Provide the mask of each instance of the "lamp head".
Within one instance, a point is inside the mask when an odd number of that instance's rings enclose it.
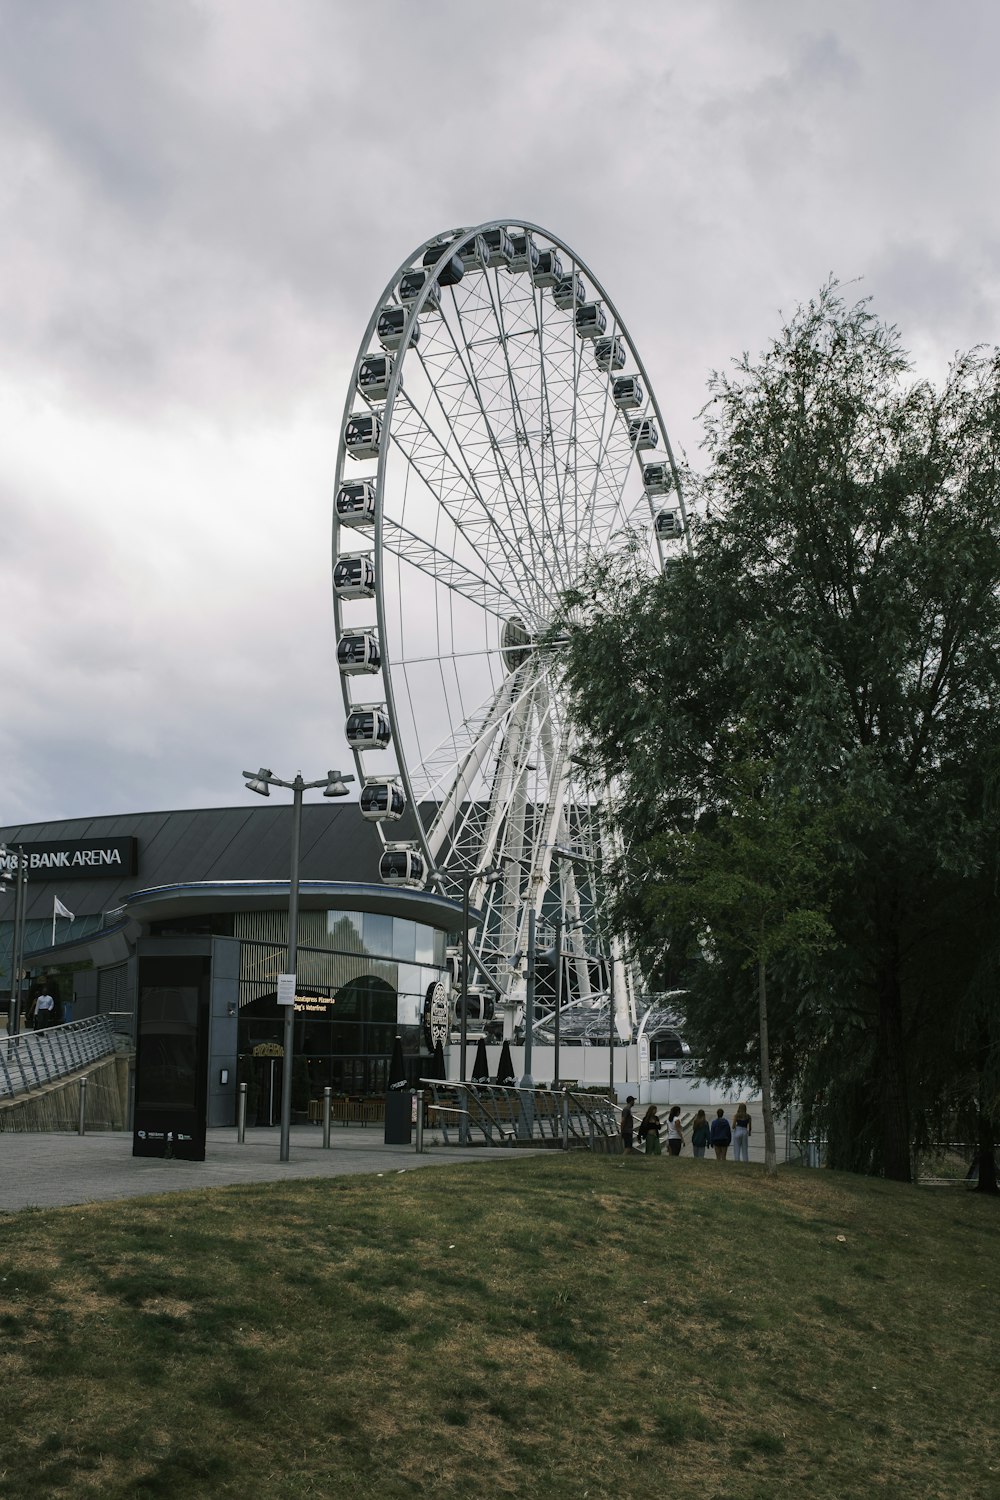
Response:
[[[341,797],[349,795],[347,783],[355,780],[354,774],[348,773],[342,774],[340,771],[331,769],[328,773],[327,784],[323,792],[323,797]]]
[[[247,771],[243,772],[246,782],[247,789],[265,797],[269,796],[269,784],[272,773],[270,769],[261,767],[256,774]]]

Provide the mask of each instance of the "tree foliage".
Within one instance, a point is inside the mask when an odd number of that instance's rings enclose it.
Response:
[[[688,931],[704,953],[719,950],[756,974],[758,1017],[757,1048],[753,1068],[760,1075],[766,1168],[771,1175],[777,1171],[772,1103],[767,985],[768,968],[781,955],[804,959],[828,947],[832,934],[824,909],[826,849],[819,817],[794,793],[775,796],[765,766],[749,761],[730,788],[729,806],[724,814],[706,814],[690,829],[666,830],[654,836],[637,856],[647,864],[640,900],[647,913],[646,928],[655,931],[665,923]]]
[[[689,964],[672,915],[653,920],[642,888],[661,849],[660,881],[671,881],[664,836],[732,813],[732,788],[750,761],[768,764],[772,792],[813,811],[827,844],[824,903],[834,940],[823,954],[786,951],[772,966],[774,1057],[778,1090],[799,1098],[808,1119],[825,1131],[838,1163],[908,1179],[912,1148],[942,1110],[962,1106],[995,1120],[998,1035],[995,974],[969,956],[996,948],[998,816],[993,765],[1000,718],[997,681],[1000,634],[1000,354],[976,350],[955,360],[941,388],[911,378],[896,330],[878,321],[865,301],[849,306],[833,283],[791,319],[764,354],[710,380],[704,473],[685,477],[698,514],[689,555],[653,581],[636,570],[595,562],[557,625],[575,712],[588,755],[617,778],[616,818],[629,855],[617,879],[619,915],[646,956],[659,945],[659,966],[692,982],[690,1022],[718,1071],[735,1070],[753,1039],[752,1008],[739,989],[736,949],[720,943],[715,965]],[[733,998],[727,1022],[713,1034],[708,1009],[721,986]]]

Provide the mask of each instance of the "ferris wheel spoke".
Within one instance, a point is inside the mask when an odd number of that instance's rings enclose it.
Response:
[[[462,507],[452,504],[454,497],[473,495],[481,508],[486,509],[486,502],[479,488],[480,477],[468,460],[468,452],[462,448],[460,436],[455,429],[450,415],[442,409],[441,415],[447,429],[447,442],[406,392],[399,397],[403,409],[392,435],[393,442],[429,499],[440,505],[454,526],[473,549],[481,545],[481,539],[471,533]],[[513,571],[517,561],[517,553],[508,549],[506,560]]]
[[[551,487],[555,490],[557,523],[554,529],[555,544],[561,556],[563,569],[568,581],[572,579],[575,559],[565,555],[566,539],[565,489],[556,453],[555,440],[554,400],[549,390],[546,351],[546,326],[544,302],[541,289],[534,286],[532,290],[538,334],[538,367],[540,404],[544,419],[543,427],[549,439],[542,449],[543,464],[547,452],[550,458]]]
[[[509,420],[501,421],[507,414],[493,411],[480,386],[486,376],[482,368],[477,369],[473,351],[492,348],[496,337],[493,331],[479,324],[472,330],[468,325],[471,312],[467,301],[464,306],[458,289],[453,289],[452,308],[444,310],[441,322],[450,344],[450,353],[461,377],[456,391],[460,403],[446,414],[452,425],[460,420],[465,428],[466,457],[480,482],[475,498],[482,512],[482,519],[503,543],[527,519],[503,451]],[[444,394],[453,392],[453,383],[440,382],[437,391],[439,399],[444,405]],[[502,501],[503,518],[498,519],[490,498]],[[489,311],[489,302],[482,302],[474,311],[481,317]],[[457,328],[452,326],[448,311],[453,311]]]
[[[495,579],[478,575],[451,556],[416,534],[388,518],[383,518],[383,545],[385,549],[422,572],[446,589],[453,591],[501,620],[506,619],[511,611],[521,609],[524,605]]]
[[[522,429],[518,428],[515,415],[509,410],[496,411],[489,406],[483,392],[483,368],[477,370],[470,353],[468,360],[469,386],[475,400],[488,444],[486,459],[494,468],[499,493],[502,497],[511,534],[523,545],[519,553],[518,570],[528,578],[533,577],[532,563],[524,560],[525,547],[535,561],[535,546],[531,509],[523,484],[519,485],[503,450],[509,445],[519,446],[528,439]],[[488,340],[483,340],[476,347],[492,353],[499,342],[494,332]],[[460,332],[464,329],[463,313],[456,300],[456,314]],[[505,368],[509,368],[505,356]]]
[[[522,494],[526,497],[532,492],[537,498],[536,506],[527,508],[531,511],[528,536],[534,564],[543,569],[549,588],[559,591],[568,586],[559,549],[551,544],[554,539],[548,524],[546,503],[548,499],[543,477],[539,472],[537,456],[543,459],[545,447],[545,430],[540,409],[537,415],[525,413],[520,393],[521,389],[530,390],[531,382],[515,372],[510,355],[510,337],[506,324],[502,301],[492,284],[490,290],[499,336],[498,342],[503,355],[509,396],[517,433],[524,435],[524,441],[519,443],[517,452]],[[538,360],[538,327],[532,327],[532,368]],[[537,422],[541,441],[534,445],[528,444],[527,435]],[[529,459],[529,471],[525,467],[525,453]],[[531,306],[534,313],[535,305],[532,297]]]
[[[494,547],[499,550],[511,572],[516,574],[523,570],[520,553],[510,543],[517,530],[509,503],[504,495],[508,524],[506,528],[502,525],[489,501],[488,481],[496,476],[473,461],[467,445],[463,450],[464,466],[461,479],[447,489],[442,487],[438,495],[442,507],[458,530],[474,545]],[[445,384],[440,377],[431,384],[435,405],[456,447],[462,442],[456,422],[468,419],[468,413],[449,408],[444,399]],[[453,331],[446,318],[442,317],[442,322],[452,342],[452,351],[463,380],[455,384],[462,390],[467,382],[474,385],[474,377],[455,340]],[[426,355],[418,349],[417,356],[427,380],[432,380],[432,368]],[[487,493],[482,487],[487,482]]]

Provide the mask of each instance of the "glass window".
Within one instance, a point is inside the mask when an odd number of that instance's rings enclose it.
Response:
[[[329,946],[336,950],[352,953],[361,953],[364,949],[362,934],[362,914],[328,910],[326,917],[326,931],[331,941]]]
[[[415,1027],[419,1025],[423,1000],[417,995],[400,994],[397,998],[397,1023],[402,1027]]]
[[[415,924],[415,949],[412,956],[418,963],[432,964],[436,961],[435,946],[435,930],[422,924]]]
[[[412,961],[416,956],[416,935],[417,931],[415,922],[399,918],[393,918],[393,937],[392,956],[398,959]]]
[[[426,987],[423,980],[423,970],[412,964],[399,964],[397,971],[397,988],[399,992],[414,995],[422,995]]]
[[[420,980],[419,991],[422,995],[426,995],[428,988],[440,981],[442,977],[440,970],[432,968],[423,968],[420,972]]]
[[[388,958],[392,958],[393,920],[390,916],[372,913],[363,913],[363,933],[365,950],[371,955]]]

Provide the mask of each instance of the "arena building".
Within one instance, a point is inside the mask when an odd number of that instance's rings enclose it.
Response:
[[[25,851],[28,867],[23,946],[28,977],[22,1000],[29,1006],[43,976],[56,989],[64,1020],[105,1014],[131,1036],[140,1000],[187,996],[209,1004],[208,1124],[233,1123],[237,1080],[247,1081],[252,1120],[268,1125],[279,1119],[283,1015],[277,1004],[277,977],[287,966],[291,808],[277,805],[108,816],[0,828],[0,843]],[[354,802],[305,804],[302,811],[293,1109],[302,1110],[329,1085],[339,1094],[382,1094],[394,1036],[402,1037],[407,1072],[415,1079],[428,1071],[427,997],[446,975],[447,939],[461,927],[461,905],[433,893],[382,884],[378,871],[380,848]],[[0,986],[10,995],[14,900],[9,881],[0,922]]]

